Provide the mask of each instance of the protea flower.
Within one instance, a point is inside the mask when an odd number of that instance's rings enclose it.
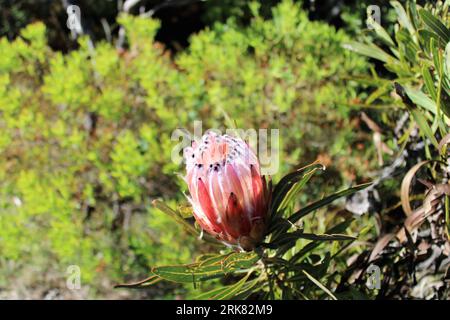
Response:
[[[194,217],[203,230],[229,245],[238,247],[245,250],[252,250],[264,235],[267,216],[269,197],[265,179],[260,173],[260,167],[257,157],[246,143],[242,140],[229,135],[220,135],[208,131],[199,142],[193,142],[192,147],[185,148],[184,153],[187,171],[186,180],[190,194],[189,200],[192,204]]]

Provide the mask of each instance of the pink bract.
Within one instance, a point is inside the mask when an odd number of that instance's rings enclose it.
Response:
[[[219,135],[209,131],[202,137],[201,141],[193,142],[192,147],[185,148],[184,152],[187,173],[186,178],[190,194],[189,200],[193,207],[194,217],[203,230],[229,245],[237,246],[245,250],[252,250],[261,239],[264,233],[266,224],[269,196],[265,179],[260,173],[260,167],[258,159],[247,143],[240,139],[229,135]]]

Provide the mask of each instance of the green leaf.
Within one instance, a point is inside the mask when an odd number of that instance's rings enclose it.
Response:
[[[428,28],[438,35],[441,40],[442,40],[444,44],[447,44],[450,40],[450,30],[437,18],[431,13],[427,11],[424,9],[419,9],[419,14]]]
[[[428,30],[424,29],[421,29],[418,31],[419,35],[419,39],[421,43],[422,47],[424,47],[426,52],[429,53],[431,52],[431,39],[434,39],[439,42],[439,37],[434,33]]]
[[[221,263],[225,268],[242,269],[249,268],[253,266],[259,259],[259,256],[254,252],[240,252],[238,253],[233,253],[226,257]]]
[[[251,268],[259,260],[259,256],[254,252],[235,252],[224,255],[208,255],[201,257],[199,262],[185,265],[163,266],[159,266],[151,268],[151,276],[146,279],[135,283],[120,285],[120,287],[126,287],[141,288],[155,283],[161,280],[165,280],[180,283],[194,283],[208,280],[222,276],[229,273]]]
[[[253,252],[233,252],[228,254],[222,255],[206,255],[201,257],[203,258],[198,259],[198,264],[200,267],[211,266],[220,266],[226,269],[232,268],[237,269],[245,269],[250,267],[260,258],[257,254]]]
[[[367,105],[371,105],[374,101],[383,96],[390,90],[391,90],[391,86],[390,83],[387,83],[380,86],[373,92],[370,95],[366,100],[365,103]]]
[[[184,227],[188,232],[195,236],[198,236],[199,234],[195,228],[190,224],[176,211],[172,209],[161,201],[159,200],[155,200],[151,203],[160,210],[165,213],[178,223]]]
[[[421,131],[432,143],[437,149],[438,147],[438,143],[434,135],[432,130],[427,121],[425,117],[419,109],[414,109],[409,111],[412,113],[414,119],[419,127]]]
[[[397,1],[391,1],[390,3],[394,8],[397,14],[399,24],[403,27],[407,29],[412,36],[415,32],[415,30],[405,10],[401,4]]]
[[[446,48],[444,54],[444,77],[443,86],[447,92],[450,92],[450,41],[446,46]]]
[[[250,271],[247,275],[236,283],[232,285],[226,287],[226,290],[224,290],[219,293],[218,293],[212,297],[212,299],[219,300],[223,300],[231,298],[238,294],[246,282],[249,277],[251,273]]]
[[[247,253],[234,253],[226,255],[221,259],[214,260],[208,259],[208,263],[205,262],[187,265],[165,266],[156,267],[152,268],[152,273],[163,279],[175,282],[195,282],[208,280],[215,277],[242,269],[247,269],[253,266],[259,258],[257,254],[253,252]]]
[[[280,210],[282,210],[288,206],[294,199],[299,192],[300,192],[317,170],[325,170],[324,166],[320,165],[320,168],[316,167],[307,172],[301,177],[300,181],[296,182],[292,188],[291,188],[282,201],[279,207]]]
[[[151,270],[155,275],[165,280],[171,281],[179,283],[194,283],[196,282],[210,280],[212,277],[225,274],[227,271],[219,266],[206,266],[200,267],[197,265],[178,265],[174,266],[165,266],[155,267]]]
[[[436,102],[437,93],[436,95],[436,90],[432,76],[427,66],[423,66],[422,69],[422,74],[424,79],[425,85],[429,94],[430,94],[434,102],[435,100]]]
[[[419,106],[420,106],[436,115],[437,109],[437,107],[435,102],[431,99],[424,93],[421,91],[412,88],[408,86],[404,86],[404,89],[407,95],[411,100],[414,103]]]
[[[301,209],[289,217],[288,221],[293,224],[308,214],[318,209],[327,205],[340,198],[348,196],[356,192],[365,189],[373,183],[366,183],[359,185],[340,191],[335,193],[324,198],[305,207]]]
[[[400,54],[404,52],[404,54],[409,62],[414,63],[416,62],[416,55],[419,50],[420,52],[420,50],[419,46],[415,43],[410,33],[408,32],[404,29],[400,29],[395,35],[398,43],[399,43],[400,47]],[[402,59],[401,55],[400,56]]]
[[[340,198],[348,196],[356,192],[364,189],[373,183],[367,183],[359,185],[334,193],[320,200],[310,204],[293,214],[285,221],[279,224],[279,227],[272,231],[273,235],[273,239],[277,239],[281,235],[286,233],[296,222],[310,213],[318,209],[327,205]]]
[[[201,294],[194,298],[197,300],[222,300],[227,299],[236,298],[240,296],[251,294],[252,290],[258,283],[258,279],[250,280],[252,281],[247,281],[250,274],[249,272],[245,277],[236,283],[232,285],[216,288],[207,292]]]
[[[337,298],[333,295],[329,289],[328,289],[321,283],[311,275],[304,270],[301,271],[307,276],[307,278],[310,280],[321,289],[334,300],[337,300]]]
[[[351,41],[353,42],[344,43],[343,46],[344,48],[355,52],[359,54],[363,55],[382,61],[386,63],[398,63],[398,60],[393,57],[374,44],[364,44],[357,42]]]
[[[178,211],[174,210],[162,202],[161,200],[156,199],[151,203],[158,209],[165,213],[170,217],[176,222],[180,224],[186,231],[195,236],[198,237],[200,236],[200,233],[196,230],[194,226],[189,223],[183,216],[183,214]],[[223,244],[213,237],[208,234],[203,233],[201,239],[212,244],[217,245],[221,245]]]
[[[371,23],[370,23],[379,38],[389,46],[391,47],[395,47],[395,43],[394,42],[390,36],[382,26],[375,21],[371,21]]]
[[[422,112],[412,100],[409,96],[407,92],[407,88],[402,87],[399,83],[395,82],[394,81],[394,85],[396,92],[401,98],[403,102],[409,110],[420,129],[421,134],[427,137],[433,144],[438,150],[438,144],[433,131],[429,125],[425,116]],[[437,110],[435,113],[436,114]]]
[[[222,293],[227,291],[229,286],[224,286],[226,287],[221,287],[215,288],[211,290],[206,292],[199,295],[194,298],[196,300],[213,300],[215,295],[218,295]]]
[[[435,66],[435,70],[441,70],[442,68],[442,61],[440,51],[437,45],[436,46],[436,41],[435,39],[431,39],[430,42],[430,46],[434,64]]]
[[[351,240],[355,240],[356,238],[355,237],[343,234],[320,234],[304,233],[303,233],[295,235],[300,239],[304,239],[320,241],[336,241]]]
[[[294,263],[306,255],[306,254],[314,249],[324,242],[313,241],[304,246],[303,248],[292,257],[290,261]],[[341,233],[345,232],[354,219],[348,219],[331,228],[327,230],[326,229],[326,234],[332,234]]]
[[[158,282],[162,280],[162,279],[155,275],[152,275],[147,278],[143,280],[134,283],[122,284],[120,284],[113,287],[115,288],[131,288],[140,289],[145,288]]]
[[[407,3],[407,7],[410,14],[411,20],[415,29],[418,29],[420,25],[419,16],[417,10],[417,6],[415,2],[416,1],[408,1]]]
[[[196,264],[197,262],[199,266],[208,266],[217,264],[221,264],[224,259],[234,253],[230,253],[225,255],[219,254],[207,254],[199,256],[196,260]]]
[[[445,68],[444,69],[445,74],[450,81],[450,41],[446,46],[444,56],[444,64]]]
[[[276,212],[280,205],[283,201],[285,197],[295,184],[300,181],[303,185],[311,176],[315,171],[319,169],[323,169],[323,165],[317,163],[313,163],[284,176],[275,187],[272,195],[272,199],[271,210],[272,214],[276,213]]]
[[[284,245],[288,245],[292,246],[296,241],[300,239],[304,239],[316,241],[336,241],[351,240],[355,240],[355,237],[343,234],[320,234],[304,233],[303,230],[298,230],[291,232],[282,234],[271,242],[271,243],[265,246],[272,248],[277,248]]]

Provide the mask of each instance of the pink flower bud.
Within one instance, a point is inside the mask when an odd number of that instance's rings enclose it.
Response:
[[[264,234],[267,216],[269,197],[265,179],[260,174],[260,166],[256,156],[247,144],[243,140],[227,135],[218,135],[209,131],[202,138],[201,143],[193,142],[192,147],[185,148],[184,152],[187,172],[186,179],[191,197],[189,199],[193,207],[194,217],[203,230],[214,236],[218,239],[230,245],[239,247],[245,250],[252,250],[261,239]]]

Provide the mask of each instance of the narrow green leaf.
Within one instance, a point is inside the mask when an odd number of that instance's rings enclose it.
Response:
[[[439,49],[436,43],[437,43],[435,39],[431,39],[430,42],[430,46],[434,64],[435,66],[435,70],[441,70],[442,68],[442,63],[441,54]]]
[[[440,39],[442,39],[443,43],[446,44],[450,41],[450,30],[437,18],[431,13],[427,11],[424,9],[419,9],[419,14],[428,28],[438,35]]]
[[[448,81],[450,81],[450,41],[446,46],[444,56],[444,73]]]
[[[309,281],[310,280],[317,286],[325,292],[329,296],[334,300],[337,300],[337,298],[333,295],[329,289],[328,289],[321,283],[311,275],[304,270],[301,271],[308,277]]]
[[[397,18],[400,25],[408,30],[411,35],[415,34],[415,30],[405,10],[401,4],[397,1],[391,1],[390,3],[394,8],[397,14]]]
[[[292,257],[290,261],[293,263],[297,262],[299,259],[303,258],[306,254],[314,249],[324,242],[322,242],[314,241],[309,243],[293,256]],[[354,219],[348,219],[331,228],[327,230],[326,229],[326,234],[332,234],[341,233],[345,232]]]
[[[160,210],[165,213],[173,219],[178,223],[182,225],[188,232],[195,236],[198,236],[199,234],[195,228],[189,223],[178,213],[174,210],[169,207],[159,200],[155,200],[151,203]]]
[[[395,43],[394,42],[390,36],[382,26],[375,21],[371,21],[371,25],[374,29],[375,32],[380,39],[386,44],[391,47],[395,47]]]
[[[420,26],[419,16],[417,10],[417,6],[415,1],[408,1],[407,3],[407,7],[410,14],[411,20],[412,23],[415,29],[418,29]]]
[[[226,287],[221,287],[215,288],[211,290],[206,292],[199,295],[194,298],[196,300],[206,300],[213,299],[214,296],[219,294],[223,292],[228,290],[228,286],[224,286]]]
[[[115,286],[114,288],[127,288],[140,289],[145,288],[158,282],[162,280],[162,279],[157,276],[152,274],[147,278],[143,280],[137,282],[124,284],[120,284]]]
[[[403,102],[413,116],[414,119],[420,129],[421,134],[428,138],[432,143],[438,150],[438,144],[433,132],[433,131],[429,125],[425,116],[422,112],[412,100],[407,93],[407,89],[402,86],[397,82],[394,82],[394,85],[396,92],[401,98]],[[434,113],[437,114],[437,111]]]
[[[233,297],[233,300],[244,300],[248,299],[250,295],[254,292],[258,292],[259,291],[264,287],[266,283],[262,281],[261,280],[260,282],[258,278],[257,279],[251,280],[246,282],[239,292]]]
[[[395,59],[395,58],[387,53],[377,46],[373,44],[364,44],[357,42],[351,41],[353,42],[344,43],[343,46],[344,48],[355,52],[359,54],[363,55],[382,61],[386,63],[395,63],[399,61]]]
[[[420,50],[419,46],[415,43],[412,35],[404,29],[400,29],[400,30],[396,32],[396,38],[398,43],[410,48],[412,50],[418,51]]]
[[[334,193],[320,200],[310,204],[303,208],[299,210],[288,218],[286,223],[280,223],[280,225],[277,229],[273,230],[273,239],[277,239],[281,235],[288,231],[296,222],[310,213],[329,204],[338,199],[344,197],[348,196],[367,187],[373,183],[367,183],[359,185]]]
[[[366,105],[370,105],[376,100],[380,97],[384,96],[390,89],[391,91],[390,84],[391,83],[388,83],[378,87],[375,91],[371,93],[365,102]]]
[[[202,267],[209,266],[218,265],[225,269],[233,268],[238,269],[243,269],[251,267],[259,258],[255,252],[233,252],[223,255],[207,255],[202,258],[204,259],[198,259],[198,266]]]
[[[406,30],[404,29],[399,29],[401,30],[397,31],[395,36],[397,41],[399,44],[399,48],[400,60],[404,62],[404,57],[406,57],[408,62],[413,63],[417,62],[416,61],[416,55],[418,51],[421,51],[419,47],[414,41],[411,34]]]
[[[429,54],[431,53],[431,39],[435,39],[435,41],[439,42],[439,37],[434,33],[428,30],[424,29],[421,29],[418,31],[419,35],[419,40],[423,48],[425,48],[425,50],[423,50]]]
[[[444,89],[445,92],[450,93],[450,41],[446,46],[443,57],[443,80],[442,85]]]
[[[165,280],[176,282],[185,282],[189,283],[194,282],[205,281],[222,275],[240,270],[247,269],[253,266],[260,257],[254,252],[244,252],[242,253],[235,253],[224,255],[221,260],[217,257],[208,258],[203,262],[185,265],[161,266],[153,267],[151,271],[153,275],[155,275]]]
[[[425,85],[429,94],[430,94],[434,102],[435,100],[436,102],[436,90],[432,76],[427,66],[423,66],[422,69],[422,74],[424,79]]]
[[[306,233],[302,233],[297,235],[297,238],[302,239],[314,240],[321,241],[336,241],[351,240],[355,240],[356,238],[355,237],[343,234],[318,234]]]
[[[424,93],[421,91],[412,88],[408,86],[405,86],[404,89],[407,95],[411,100],[413,103],[435,114],[437,113],[437,107],[435,102],[431,99]]]
[[[336,241],[353,240],[356,238],[351,236],[343,234],[319,234],[305,233],[301,230],[297,230],[292,232],[282,234],[271,242],[271,243],[265,246],[272,248],[277,248],[281,246],[287,245],[291,246],[295,244],[296,241],[300,239],[304,239],[316,241]]]
[[[229,269],[233,268],[234,269],[243,269],[252,267],[259,259],[259,256],[254,252],[238,252],[227,256],[223,261],[221,264],[226,268]]]
[[[305,173],[299,181],[295,183],[293,187],[291,188],[282,201],[279,207],[280,210],[282,210],[290,204],[307,183],[317,170],[324,170],[324,168],[321,164],[320,168],[316,167],[309,171]]]
[[[208,266],[212,265],[221,264],[224,260],[225,258],[229,257],[229,256],[234,253],[231,253],[223,255],[221,254],[211,254],[203,255],[197,258],[197,262],[199,266]]]
[[[181,283],[192,283],[209,280],[213,276],[225,274],[227,270],[224,269],[217,265],[200,267],[197,265],[177,265],[175,266],[164,266],[154,267],[152,270],[153,273],[162,279],[174,282]]]
[[[226,290],[222,290],[221,292],[219,292],[210,298],[212,299],[217,300],[223,300],[232,298],[239,293],[245,284],[252,272],[248,272],[247,275],[240,280],[236,283],[232,285],[226,287]]]
[[[313,163],[306,166],[284,176],[275,187],[272,195],[272,199],[271,210],[272,214],[276,213],[276,212],[286,195],[297,182],[302,179],[306,177],[308,180],[308,173],[312,172],[313,173],[319,169],[323,169],[323,165],[317,163]]]
[[[305,207],[301,209],[289,217],[289,221],[293,224],[308,214],[318,209],[327,205],[340,198],[348,196],[356,192],[366,188],[373,183],[366,183],[359,185],[340,191],[335,193],[324,198]]]
[[[227,297],[223,298],[237,285],[235,284],[231,285],[217,288],[201,294],[195,297],[196,300],[207,300],[228,299],[232,298],[235,299],[239,296],[243,296],[247,294],[251,294],[252,290],[258,283],[258,278],[253,280],[244,282],[242,286],[238,290],[234,292],[232,296]]]
[[[410,110],[411,114],[412,114],[414,119],[419,127],[421,131],[432,143],[437,149],[438,147],[438,143],[434,135],[432,130],[427,121],[425,117],[419,109],[413,109],[415,110]]]

